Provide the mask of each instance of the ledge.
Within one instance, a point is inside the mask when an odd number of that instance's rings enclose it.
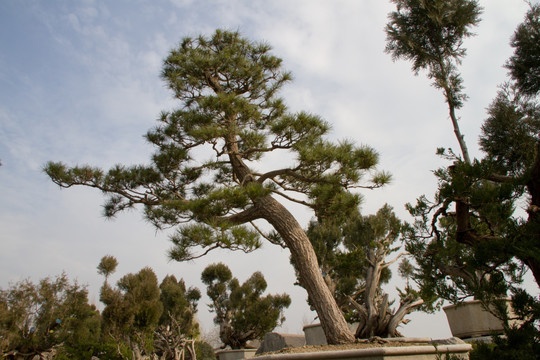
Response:
[[[451,345],[440,345],[436,346],[432,345],[408,346],[396,347],[385,347],[330,351],[309,352],[299,353],[275,354],[258,356],[254,359],[261,360],[289,360],[312,359],[325,359],[342,360],[367,359],[371,360],[380,359],[420,359],[419,356],[425,355],[421,359],[438,359],[443,354],[461,355],[461,359],[468,359],[468,353],[473,347],[469,344],[453,344]]]

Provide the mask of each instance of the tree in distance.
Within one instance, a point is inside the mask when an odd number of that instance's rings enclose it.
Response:
[[[163,305],[160,300],[160,291],[156,275],[150,267],[142,268],[138,273],[125,275],[118,281],[116,289],[104,282],[100,292],[100,300],[105,306],[102,313],[104,333],[109,335],[118,345],[118,351],[122,356],[126,352],[131,352],[134,359],[141,359],[145,355],[151,354],[153,350],[153,337],[163,310]]]
[[[108,198],[104,208],[106,216],[111,217],[124,210],[140,204],[147,220],[158,228],[176,227],[177,231],[171,237],[173,247],[170,253],[171,258],[180,261],[196,259],[215,249],[223,248],[249,252],[261,247],[261,237],[271,242],[282,241],[290,251],[296,265],[299,277],[318,315],[329,343],[354,342],[354,337],[321,275],[311,243],[295,217],[278,199],[288,200],[309,208],[315,208],[315,193],[319,186],[330,186],[348,189],[362,187],[377,188],[389,181],[389,174],[376,171],[378,154],[368,146],[356,146],[348,141],[330,142],[326,136],[331,126],[319,117],[305,112],[291,114],[278,94],[281,88],[292,76],[281,68],[281,60],[270,53],[270,46],[245,39],[237,32],[217,30],[211,37],[185,38],[178,47],[172,50],[164,62],[162,76],[179,102],[179,109],[161,113],[157,126],[147,133],[146,139],[157,148],[150,164],[127,167],[119,164],[106,172],[98,168],[87,166],[70,166],[57,162],[49,162],[44,170],[56,184],[65,188],[81,185],[100,189]],[[290,163],[280,162],[276,168],[270,169],[267,154],[277,154],[282,159],[291,159]],[[258,221],[267,221],[276,232],[264,232]]]
[[[88,291],[75,282],[70,282],[65,273],[53,279],[48,277],[40,280],[38,284],[25,280],[12,285],[6,290],[0,289],[0,357],[8,359],[29,359],[54,354],[60,359],[75,358],[79,356],[89,359],[93,354],[87,350],[99,342],[101,331],[100,325],[101,321],[99,313],[94,306],[88,303]]]
[[[248,341],[256,339],[262,340],[265,334],[281,324],[285,319],[282,314],[283,310],[289,306],[291,301],[289,296],[285,294],[279,295],[270,295],[262,296],[268,286],[261,272],[255,272],[242,284],[233,276],[229,268],[223,262],[206,266],[201,276],[203,283],[207,285],[207,293],[212,301],[210,308],[215,314],[214,322],[219,326],[221,339],[224,347],[228,346],[233,349],[245,348]]]
[[[171,275],[166,276],[158,287],[158,278],[149,266],[142,269],[137,273],[127,274],[120,278],[115,289],[107,283],[108,276],[114,273],[118,262],[114,256],[107,255],[102,258],[97,268],[99,273],[106,277],[100,293],[100,299],[105,305],[102,315],[103,321],[103,334],[116,344],[118,354],[124,358],[142,359],[149,356],[156,356],[160,359],[169,360],[179,360],[183,350],[185,358],[187,350],[188,358],[195,358],[196,348],[201,348],[201,344],[194,341],[199,336],[199,327],[194,316],[197,310],[197,302],[200,298],[200,291],[195,288],[186,289],[185,283]]]

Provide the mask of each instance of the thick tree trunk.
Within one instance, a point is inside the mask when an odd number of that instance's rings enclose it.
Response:
[[[281,236],[289,249],[293,258],[299,274],[301,284],[305,288],[316,311],[329,344],[336,344],[354,342],[355,338],[348,326],[333,296],[325,282],[319,268],[315,252],[307,236],[292,214],[280,203],[270,196],[257,201],[256,205],[261,213],[263,218],[268,221]]]

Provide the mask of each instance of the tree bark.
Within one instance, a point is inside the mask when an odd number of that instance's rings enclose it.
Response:
[[[296,265],[299,275],[299,281],[306,290],[314,306],[329,344],[338,344],[354,342],[355,338],[349,328],[343,315],[325,282],[319,268],[315,252],[312,245],[303,229],[292,214],[280,203],[269,195],[259,199],[254,200],[254,213],[269,222],[280,235],[290,251]],[[229,160],[233,171],[240,184],[247,185],[250,181],[255,181],[255,177],[247,165],[243,162],[236,139],[237,135],[233,133],[225,137]],[[235,124],[234,115],[226,120],[231,124]]]
[[[296,265],[299,275],[299,281],[306,290],[313,305],[319,317],[320,322],[329,344],[337,344],[354,342],[355,338],[348,326],[333,296],[325,282],[319,268],[315,252],[307,236],[292,214],[280,203],[269,195],[255,202],[261,213],[263,218],[269,222],[282,237],[290,251]]]

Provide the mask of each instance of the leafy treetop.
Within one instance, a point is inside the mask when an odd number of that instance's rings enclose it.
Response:
[[[314,209],[315,202],[306,201],[304,195],[311,195],[319,185],[339,186],[344,188],[381,186],[389,180],[389,174],[373,171],[379,157],[374,150],[366,146],[356,146],[348,141],[333,143],[325,139],[331,127],[319,117],[305,112],[291,114],[277,92],[291,79],[291,74],[281,69],[282,60],[270,54],[270,45],[248,41],[236,32],[218,30],[210,37],[185,38],[177,48],[172,50],[164,62],[162,76],[181,104],[178,109],[161,113],[157,126],[146,134],[146,139],[157,148],[150,165],[126,166],[118,165],[106,172],[98,168],[87,166],[69,167],[62,163],[49,162],[44,169],[54,182],[63,187],[82,185],[98,188],[109,196],[104,208],[108,217],[137,204],[143,204],[145,217],[159,229],[185,223],[172,237],[174,247],[169,253],[174,260],[187,260],[197,258],[216,248],[251,251],[260,246],[260,231],[243,225],[265,216],[253,205],[260,199],[271,193]],[[292,164],[266,171],[261,161],[266,153],[283,152],[282,158],[290,158]],[[366,173],[371,173],[371,184],[360,183]],[[205,250],[198,253],[193,251],[197,246]]]

